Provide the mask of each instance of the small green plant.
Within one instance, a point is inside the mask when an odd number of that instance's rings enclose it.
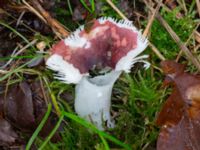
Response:
[[[178,54],[180,50],[176,43],[173,40],[170,36],[169,34],[161,25],[157,20],[155,20],[152,26],[151,31],[151,38],[150,40],[167,59],[175,59]],[[180,9],[176,8],[178,9],[175,9],[171,12],[170,13],[165,11],[166,10],[162,9],[161,13],[172,28],[180,38],[183,42],[186,42],[193,30],[196,24],[195,20],[194,19],[194,14],[189,14],[181,18],[177,19],[177,15],[180,11]]]
[[[142,70],[137,73],[134,70],[128,74],[123,73],[115,85],[112,97],[112,110],[116,126],[115,128],[104,131],[99,131],[91,124],[74,114],[74,85],[67,85],[53,78],[52,72],[43,66],[32,68],[26,66],[35,60],[45,56],[35,53],[38,51],[34,45],[26,49],[27,50],[22,55],[1,57],[0,60],[6,61],[12,58],[15,62],[17,59],[20,63],[13,68],[5,69],[6,73],[1,73],[0,82],[10,85],[16,83],[26,80],[25,73],[33,75],[44,83],[44,88],[48,89],[48,93],[51,97],[52,107],[49,103],[46,114],[38,127],[32,135],[27,144],[25,149],[29,150],[33,144],[39,149],[50,150],[63,150],[67,149],[72,150],[83,150],[81,149],[91,150],[95,149],[98,150],[121,149],[131,149],[135,150],[140,149],[155,149],[155,146],[158,133],[158,129],[155,123],[155,119],[159,111],[161,106],[168,95],[168,91],[162,88],[163,75],[159,70],[159,65],[160,61],[154,53],[148,47],[145,53],[151,56],[149,59],[150,63],[156,66],[157,70],[153,67],[152,67],[146,71]],[[182,12],[179,7],[169,12],[162,8],[160,12],[163,17],[177,34],[183,42],[186,42],[196,26],[200,22],[195,18],[195,0],[185,6],[189,9],[186,14],[177,19],[177,13]],[[175,59],[180,51],[180,49],[160,23],[155,19],[151,28],[150,40],[167,59]],[[30,43],[33,39],[39,41],[45,41],[48,50],[52,45],[58,41],[53,35],[43,35],[34,32],[32,37],[18,31],[13,25],[13,23],[7,23],[4,21],[0,21],[0,25],[7,29],[14,35],[18,36],[22,40],[18,43],[23,46]],[[65,7],[63,8],[55,5],[55,9],[56,19],[58,20],[71,31],[75,30],[82,22],[76,22],[72,21],[73,12],[74,6],[72,4],[72,0],[63,1]],[[53,109],[57,112],[59,120],[55,126],[55,127],[45,139],[38,136],[41,129]],[[120,16],[107,4],[105,0],[100,0],[98,3],[101,9],[97,15],[97,17],[112,17],[120,20]],[[81,6],[85,8],[88,16],[93,14],[97,11],[97,1],[94,0],[79,0]],[[59,132],[61,136],[61,140],[55,144],[50,140],[60,126]],[[195,72],[195,68],[192,64],[188,63],[188,69]],[[118,7],[121,1],[122,0],[111,0]],[[62,95],[67,94],[71,95],[71,99],[68,99]],[[145,27],[148,21],[139,22]],[[56,0],[56,2],[61,2],[61,0]],[[188,41],[189,45],[192,41]]]
[[[142,149],[145,144],[153,145],[156,140],[157,134],[157,129],[154,122],[156,114],[164,98],[165,94],[160,88],[161,84],[161,81],[159,82],[150,76],[150,70],[143,72],[139,72],[133,76],[126,74],[117,86],[120,86],[123,94],[119,96],[122,97],[126,103],[113,106],[119,109],[119,116],[117,119],[117,123],[116,127],[114,131],[114,135],[117,135],[127,143],[131,144],[133,146],[132,149]]]

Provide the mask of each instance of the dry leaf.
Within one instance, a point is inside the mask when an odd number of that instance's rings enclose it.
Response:
[[[24,82],[11,86],[8,91],[6,96],[5,98],[4,94],[0,95],[0,117],[5,117],[8,122],[3,119],[1,120],[0,118],[0,147],[1,145],[1,141],[6,145],[17,144],[16,142],[15,144],[15,138],[10,135],[12,132],[12,136],[14,134],[11,125],[19,132],[26,133],[30,133],[30,135],[33,133],[43,118],[47,110],[46,103],[45,103],[42,91],[40,82],[39,81],[35,81],[30,84],[30,85],[26,82]],[[52,130],[57,122],[57,117],[52,113],[45,124],[40,133],[40,137],[45,137],[49,135],[49,134]],[[52,141],[57,141],[61,139],[61,138],[58,132],[56,132],[56,133],[53,137]],[[4,131],[6,129],[9,131]],[[2,140],[5,138],[5,141]]]
[[[18,136],[12,128],[11,126],[5,119],[1,118],[0,119],[0,146],[7,146],[11,145],[15,143],[17,138],[18,138]]]
[[[164,85],[173,85],[173,91],[171,95],[167,100],[162,109],[157,119],[157,123],[161,128],[157,143],[157,150],[168,150],[170,147],[170,150],[200,150],[200,91],[200,76],[191,74],[184,72],[184,65],[179,64],[173,61],[162,61],[161,65],[166,76],[164,83]]]
[[[29,86],[26,82],[23,82],[18,85],[14,86],[10,89],[8,94],[5,100],[5,105],[4,107],[6,119],[7,117],[9,121],[10,121],[18,128],[22,129],[33,130],[33,125],[35,121],[35,119],[33,107],[32,94],[31,90]]]

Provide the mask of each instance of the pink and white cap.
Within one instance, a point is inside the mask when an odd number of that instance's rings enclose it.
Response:
[[[129,72],[133,64],[139,59],[145,57],[138,57],[138,59],[133,59],[138,55],[147,47],[147,40],[142,36],[141,32],[136,29],[133,25],[131,21],[123,20],[117,21],[113,19],[108,17],[109,18],[100,18],[97,20],[95,20],[88,34],[84,29],[83,25],[68,37],[53,46],[51,50],[51,55],[48,59],[46,63],[49,68],[53,70],[58,72],[56,78],[66,83],[79,83],[83,76],[89,75],[88,71],[96,65],[100,65],[104,67],[109,67],[116,71],[122,71]]]

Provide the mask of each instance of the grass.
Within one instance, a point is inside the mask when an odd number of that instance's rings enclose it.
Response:
[[[91,6],[91,8],[89,8],[87,4],[84,0],[80,0],[80,1],[85,8],[91,13],[94,13],[95,9],[95,4],[94,0],[89,0],[89,2]]]
[[[22,35],[22,34],[18,32],[13,28],[7,24],[1,21],[0,20],[0,25],[4,26],[9,29],[14,33],[20,37],[27,43],[29,43],[28,39]]]
[[[34,141],[37,137],[39,133],[43,127],[49,116],[51,112],[52,107],[50,103],[48,106],[48,107],[47,111],[45,115],[37,128],[34,133],[33,132],[31,139],[30,137],[28,144],[27,142],[26,150],[29,150],[30,149],[32,144],[33,144]],[[45,147],[43,145],[47,142],[44,142],[41,147]],[[50,135],[47,137],[51,137],[51,133]]]
[[[157,136],[159,130],[155,123],[156,116],[166,98],[169,94],[168,90],[161,88],[163,79],[163,75],[160,71],[153,68],[146,70],[140,68],[138,69],[136,65],[130,74],[123,74],[114,86],[112,98],[112,109],[116,114],[116,127],[113,129],[108,129],[105,131],[100,131],[94,126],[74,114],[74,101],[62,97],[66,93],[74,96],[74,85],[70,85],[64,84],[57,80],[53,79],[53,74],[50,70],[43,68],[42,69],[36,68],[33,69],[27,68],[27,64],[34,60],[30,60],[24,64],[20,65],[0,78],[0,82],[4,81],[13,76],[15,76],[11,83],[12,84],[21,81],[23,77],[27,72],[35,75],[42,80],[51,97],[54,108],[59,116],[59,120],[54,128],[46,139],[42,139],[38,134],[45,122],[48,116],[52,110],[49,105],[47,112],[42,121],[30,139],[26,147],[27,150],[34,144],[38,149],[51,150],[70,149],[68,150],[84,149],[88,150],[131,149],[135,150],[140,149],[148,149],[155,148]],[[181,39],[185,43],[197,24],[195,17],[194,8],[195,1],[193,0],[193,5],[188,7],[188,14],[180,19],[177,19],[176,14],[181,11],[179,7],[168,13],[163,7],[161,10],[161,14]],[[165,29],[161,26],[159,22],[155,20],[151,28],[151,36],[149,40],[152,42],[167,59],[176,59],[177,56],[180,50]],[[69,0],[65,3],[69,6],[65,9],[61,8],[56,8],[55,12],[58,20],[73,31],[79,24],[75,23],[69,22],[74,9],[71,5],[71,1]],[[113,9],[104,2],[106,1],[102,1],[102,10],[99,16],[109,16],[117,18],[120,18]],[[37,33],[34,37],[40,41],[44,41],[48,48],[53,44],[53,37],[44,36]],[[145,51],[150,57],[149,62],[158,67],[160,61],[154,53],[149,48]],[[94,13],[96,4],[95,4],[94,0],[89,0],[90,6],[83,0],[79,0],[89,13]],[[29,43],[28,39],[6,23],[0,21],[0,24],[4,26],[20,37],[24,42]],[[23,55],[15,57],[18,59],[23,59],[28,56],[32,57],[36,59],[36,55],[30,47]],[[62,140],[57,143],[54,143],[50,140],[57,130],[61,133]],[[147,22],[143,20],[141,23],[144,28]],[[120,1],[118,0],[113,1],[117,6]],[[189,70],[195,70],[191,63]],[[182,58],[184,63],[185,61],[184,56]],[[59,127],[63,129],[59,131]],[[191,41],[187,43],[190,45]],[[65,17],[69,19],[64,19]]]

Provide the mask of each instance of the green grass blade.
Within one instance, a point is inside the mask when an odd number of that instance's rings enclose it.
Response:
[[[0,82],[4,80],[10,76],[14,73],[20,72],[20,68],[21,69],[27,65],[31,63],[37,59],[41,57],[44,57],[42,56],[38,56],[36,57],[22,65],[15,69],[11,71],[10,71],[6,74],[0,78]]]
[[[87,5],[84,0],[80,0],[80,1],[85,8],[91,13],[92,13],[92,11]]]
[[[26,150],[30,150],[31,146],[36,138],[37,138],[38,135],[41,130],[46,122],[51,112],[52,107],[51,104],[48,104],[47,111],[45,115],[37,128],[29,140],[27,146],[26,145]]]
[[[16,56],[4,57],[0,57],[0,60],[4,60],[17,59],[30,58],[34,58],[36,56],[32,56],[24,55],[22,56]]]
[[[114,137],[102,131],[98,130],[95,126],[81,118],[73,114],[66,112],[62,112],[63,114],[64,115],[74,121],[93,131],[93,132],[98,134],[98,135],[103,137],[109,140],[118,145],[123,147],[124,148],[128,150],[131,150],[130,146],[120,141]]]
[[[45,140],[38,150],[40,150],[44,149],[44,148],[46,145],[48,143],[55,133],[60,126],[61,123],[64,117],[64,115],[61,115],[60,119],[59,117],[59,120],[54,128]]]
[[[107,142],[103,136],[101,135],[98,136],[101,138],[101,139],[104,145],[105,149],[106,150],[110,150],[109,146]]]
[[[43,79],[47,87],[51,97],[52,102],[58,116],[60,117],[61,113],[61,111],[58,104],[57,100],[55,96],[51,90],[51,88],[50,88],[47,80],[44,76]]]
[[[73,11],[71,5],[70,0],[67,0],[67,2],[70,14],[73,15]]]
[[[96,11],[95,10],[95,4],[94,0],[90,0],[90,3],[92,8],[92,12]]]
[[[20,33],[13,28],[7,24],[1,21],[0,20],[0,25],[4,26],[10,30],[23,39],[26,43],[30,43],[27,38],[26,38]]]

